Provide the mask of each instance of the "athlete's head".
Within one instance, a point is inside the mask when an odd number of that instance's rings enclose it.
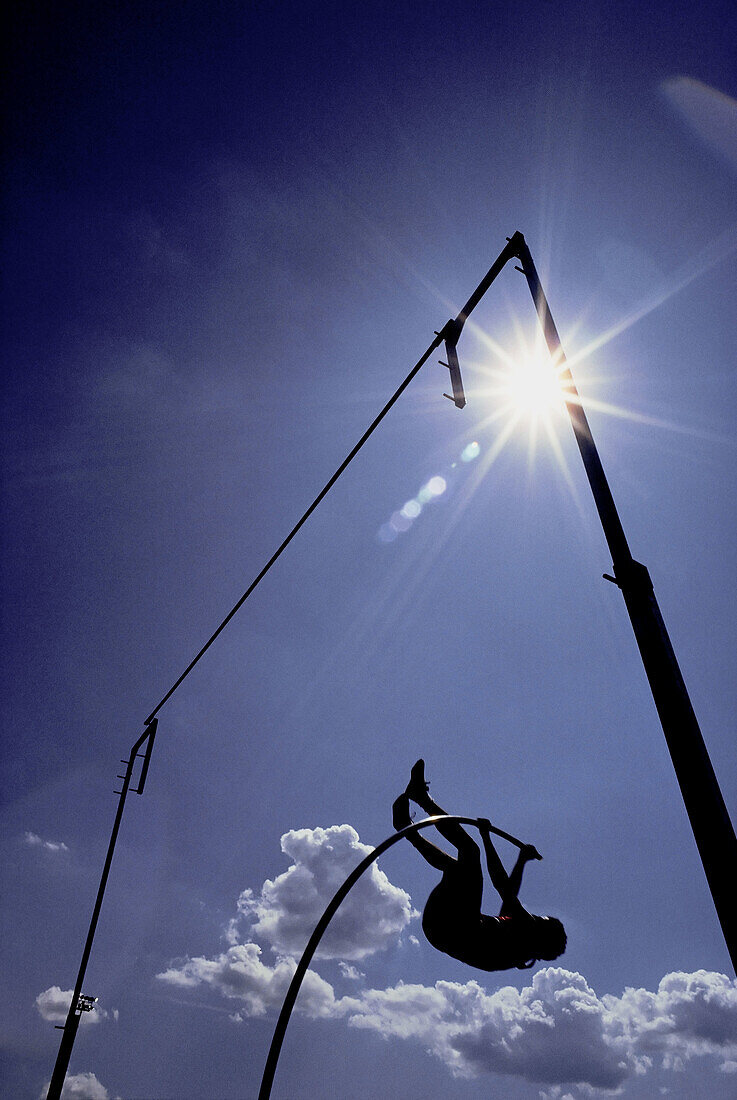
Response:
[[[533,930],[530,939],[530,949],[535,958],[540,960],[551,961],[559,957],[566,950],[567,938],[562,922],[556,918],[548,916],[535,916]]]

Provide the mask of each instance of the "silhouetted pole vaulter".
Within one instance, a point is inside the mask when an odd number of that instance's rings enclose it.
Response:
[[[75,986],[64,1026],[58,1025],[63,1033],[47,1095],[47,1100],[59,1100],[63,1087],[82,1012],[92,1010],[96,999],[80,994],[84,980],[102,904],[127,795],[131,789],[139,795],[143,792],[150,761],[158,720],[154,718],[143,733],[131,748],[128,759],[120,762],[127,764],[125,774],[117,777],[123,780],[119,801],[106,857]],[[137,786],[130,788],[135,763],[138,758],[143,760]],[[144,753],[138,752],[145,745]]]
[[[498,917],[481,913],[483,878],[479,847],[457,821],[449,819],[442,808],[431,798],[424,774],[424,761],[419,759],[413,767],[409,785],[393,804],[393,825],[403,831],[411,822],[409,804],[411,799],[426,813],[435,818],[438,832],[456,848],[458,857],[453,857],[421,835],[409,834],[408,839],[425,860],[442,874],[441,882],[431,892],[423,911],[422,928],[429,943],[438,950],[466,964],[485,971],[531,968],[538,960],[553,961],[565,951],[566,935],[562,923],[555,917],[531,915],[518,899],[524,867],[528,861],[543,859],[534,847],[506,836],[521,848],[511,875],[507,873],[491,841],[491,832],[497,832],[486,819],[477,819],[490,878],[502,901]]]
[[[711,893],[733,966],[737,973],[737,892],[734,888],[734,869],[737,865],[737,840],[657,602],[647,568],[632,557],[577,389],[566,360],[552,315],[528,247],[522,234],[516,231],[462,310],[437,335],[445,341],[449,364],[460,373],[456,347],[465,321],[509,259],[518,258],[529,287],[552,359],[562,383],[563,396],[612,558],[614,576],[603,575],[622,591]]]
[[[452,815],[440,815],[410,824],[393,834],[381,843],[359,863],[336,892],[324,911],[313,932],[298,963],[287,991],[274,1031],[257,1100],[269,1100],[279,1056],[289,1020],[303,980],[322,937],[343,900],[368,867],[393,845],[405,837],[411,839],[420,830],[435,825],[455,823],[459,826],[463,824],[485,828],[522,849],[526,846],[518,839],[491,825],[483,819]]]

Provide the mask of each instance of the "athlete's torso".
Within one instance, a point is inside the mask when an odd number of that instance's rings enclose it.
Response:
[[[460,899],[454,898],[448,890],[437,887],[431,893],[423,913],[423,932],[433,947],[468,965],[487,971],[502,970],[524,966],[532,959],[529,943],[529,917],[524,912],[506,917],[493,917],[465,908]]]

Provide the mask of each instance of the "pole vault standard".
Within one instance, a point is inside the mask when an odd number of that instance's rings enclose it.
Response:
[[[298,963],[286,994],[274,1032],[257,1100],[269,1100],[279,1056],[290,1017],[306,972],[322,937],[341,903],[366,869],[390,847],[409,834],[443,821],[479,826],[478,819],[453,815],[437,815],[412,824],[393,834],[366,856],[350,874],[332,898],[317,924]],[[519,847],[523,848],[523,842],[503,831],[492,826],[489,831]]]
[[[82,1013],[93,1010],[96,998],[82,995],[81,988],[84,980],[109,874],[127,796],[130,790],[139,795],[143,792],[154,742],[158,721],[155,717],[131,748],[128,759],[120,762],[126,764],[126,772],[117,777],[123,779],[121,790],[116,793],[120,796],[104,866],[82,955],[74,990],[64,1025],[57,1025],[63,1032],[47,1095],[47,1100],[59,1100],[62,1091]],[[142,761],[137,786],[131,787],[134,765],[139,757]],[[145,745],[144,753],[138,752]]]
[[[458,316],[447,323],[439,336],[445,340],[451,376],[460,371],[456,346],[465,321],[509,259],[518,258],[530,290],[549,350],[562,384],[563,396],[613,562],[613,576],[603,575],[622,591],[676,775],[732,963],[737,972],[737,895],[733,880],[737,859],[737,840],[684,681],[657,602],[647,568],[632,557],[577,389],[566,361],[556,327],[536,269],[523,235],[516,232]]]

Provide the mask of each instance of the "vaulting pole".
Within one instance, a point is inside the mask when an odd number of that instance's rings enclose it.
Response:
[[[257,1100],[269,1100],[277,1064],[289,1020],[304,977],[321,939],[330,921],[350,890],[368,867],[395,843],[412,833],[440,822],[454,822],[478,827],[479,821],[474,818],[451,815],[437,815],[410,825],[394,833],[365,857],[349,875],[328,904],[316,926],[298,963],[285,997],[273,1035]],[[492,826],[490,831],[522,849],[523,842],[503,831]]]

